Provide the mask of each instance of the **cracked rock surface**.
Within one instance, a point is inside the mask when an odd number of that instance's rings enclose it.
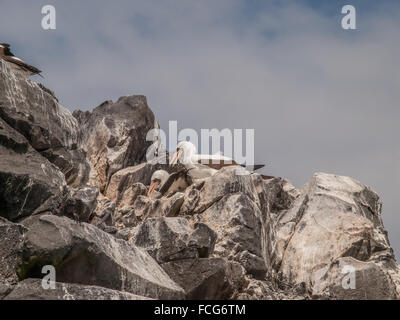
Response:
[[[151,197],[147,196],[151,176],[157,170],[177,171],[165,164],[145,161],[150,153],[166,159],[165,147],[156,148],[151,144],[159,138],[155,133],[148,142],[147,133],[159,127],[145,97],[140,95],[122,97],[115,102],[107,101],[89,112],[76,111],[72,114],[60,104],[52,91],[13,73],[4,61],[0,59],[0,299],[106,300],[156,299],[400,299],[400,269],[394,257],[382,219],[382,204],[378,195],[369,187],[349,177],[317,172],[302,188],[296,189],[286,178],[261,176],[237,166],[223,167],[212,177],[193,183],[184,190],[163,195],[155,191]],[[42,286],[43,266],[53,265],[56,275],[56,290],[44,290]]]

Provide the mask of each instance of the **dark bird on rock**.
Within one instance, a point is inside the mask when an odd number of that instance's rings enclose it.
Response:
[[[192,177],[188,174],[188,170],[183,168],[175,172],[170,174],[164,170],[158,170],[154,172],[151,178],[151,182],[150,187],[148,193],[149,198],[154,191],[154,190],[159,191],[161,195],[165,195],[177,192],[181,192],[185,190],[189,186],[193,183]]]
[[[18,58],[14,56],[14,55],[10,50],[10,45],[5,43],[0,43],[0,58],[7,62],[11,68],[11,69],[27,78],[31,76],[36,74],[40,75],[41,71],[35,67],[34,67],[30,65]]]

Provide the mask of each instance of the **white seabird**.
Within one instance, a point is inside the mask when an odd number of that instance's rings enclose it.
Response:
[[[30,65],[18,58],[14,56],[14,55],[10,50],[10,45],[5,43],[0,43],[0,58],[7,62],[11,68],[11,69],[27,78],[33,75],[39,74],[40,76],[41,71],[35,67],[34,67]]]
[[[169,165],[173,166],[179,162],[183,164],[189,170],[189,174],[197,174],[199,178],[205,178],[214,175],[217,171],[223,167],[228,166],[237,165],[242,167],[246,167],[245,165],[239,164],[234,160],[221,154],[208,155],[204,155],[198,154],[196,148],[194,144],[188,141],[181,141],[177,146],[176,151],[173,155]],[[251,166],[253,171],[264,167],[264,165],[255,165]]]
[[[151,181],[149,189],[147,196],[150,197],[152,193],[156,190],[158,191],[164,184],[168,179],[169,178],[169,174],[167,171],[163,170],[158,170],[154,172],[151,177]]]

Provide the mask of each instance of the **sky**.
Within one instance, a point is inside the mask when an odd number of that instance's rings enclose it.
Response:
[[[400,188],[399,149],[400,89],[400,1],[349,0],[345,1],[323,0],[314,1],[286,0],[275,1],[237,0],[185,0],[107,1],[103,0],[41,1],[0,0],[0,42],[9,42],[15,55],[42,69],[45,79],[34,77],[55,92],[61,103],[70,110],[90,110],[107,100],[116,100],[123,95],[144,94],[163,129],[167,129],[169,121],[176,120],[179,128],[255,129],[256,163],[268,163],[262,173],[287,178],[297,187],[301,187],[317,171],[349,176],[369,186],[381,196],[383,203],[383,220],[398,261],[400,254],[400,216],[398,206],[398,196]],[[356,8],[357,30],[342,30],[341,25],[341,8],[348,3]],[[43,30],[41,26],[41,7],[50,4],[56,7],[56,30]]]

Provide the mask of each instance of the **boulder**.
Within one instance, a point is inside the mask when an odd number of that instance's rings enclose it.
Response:
[[[87,285],[93,285],[158,299],[179,299],[183,297],[183,289],[173,282],[158,264],[143,250],[123,240],[117,239],[110,235],[89,224],[75,222],[67,218],[47,215],[42,215],[24,220],[24,225],[28,230],[25,235],[22,262],[18,267],[18,274],[20,279],[35,278],[42,278],[41,270],[44,265],[53,265],[56,270],[56,282],[73,283]]]
[[[67,191],[66,182],[63,173],[56,167],[31,147],[25,137],[12,128],[4,121],[0,118],[0,152],[1,156],[0,167],[0,216],[4,217],[12,221],[18,221],[25,217],[49,211],[55,213],[62,213],[65,200],[67,196]]]
[[[81,129],[79,134],[80,146],[86,153],[86,156],[91,166],[91,171],[89,177],[89,184],[99,187],[100,192],[104,193],[112,175],[122,169],[132,166],[138,165],[146,160],[146,151],[152,143],[146,140],[147,133],[158,126],[153,113],[147,105],[146,97],[138,95],[119,98],[117,102],[106,101],[91,112],[74,111],[73,115],[77,120]],[[111,196],[110,200],[115,200]]]
[[[102,287],[86,285],[55,282],[55,289],[44,289],[42,286],[42,279],[27,279],[20,282],[14,287],[8,290],[10,291],[3,295],[3,300],[148,300],[148,298],[121,291],[114,290]]]
[[[242,194],[248,197],[253,202],[259,206],[259,201],[254,184],[252,182],[252,178],[250,174],[244,174],[248,171],[239,166],[229,166],[221,169],[213,176],[204,180],[204,183],[199,186],[201,190],[197,204],[194,213],[200,213],[204,211],[216,202],[227,196],[234,194]]]
[[[109,199],[113,199],[118,205],[122,202],[122,206],[131,204],[127,200],[123,201],[124,194],[129,190],[132,195],[130,198],[134,201],[136,197],[134,196],[137,194],[141,194],[145,195],[147,192],[147,188],[143,185],[149,185],[151,177],[153,170],[153,166],[147,163],[143,163],[138,165],[125,168],[113,174],[108,185],[105,194]],[[141,188],[142,185],[145,189]],[[140,185],[136,184],[140,182]],[[127,195],[124,196],[127,198]]]
[[[301,194],[294,203],[293,207],[282,214],[276,224],[276,244],[273,256],[273,265],[290,281],[294,283],[304,283],[310,291],[314,285],[311,279],[314,271],[329,267],[333,260],[343,257],[351,257],[361,262],[370,262],[384,260],[396,265],[390,245],[381,218],[381,201],[374,191],[351,178],[329,174],[317,173],[301,190]],[[388,290],[388,298],[392,294]],[[378,294],[376,298],[383,298]]]
[[[7,64],[0,59],[0,118],[26,138],[30,145],[58,167],[67,177],[68,182],[75,185],[83,184],[87,180],[88,168],[83,151],[77,148],[78,144],[79,130],[78,122],[69,111],[60,105],[54,95],[51,91],[36,83],[28,80],[10,70]]]
[[[179,217],[162,217],[160,218],[150,218],[139,225],[130,241],[137,246],[146,250],[158,263],[162,263],[185,259],[204,258],[208,257],[213,253],[216,236],[215,232],[206,225],[202,224],[196,224],[192,230],[187,219]]]
[[[99,194],[97,198],[97,204],[95,209],[91,217],[90,222],[92,224],[98,226],[96,225],[104,224],[110,226],[114,225],[113,224],[113,218],[115,210],[116,204],[115,206],[115,202],[105,197],[101,194]]]
[[[186,294],[185,298],[189,300],[207,300],[226,299],[230,297],[234,290],[234,284],[229,281],[230,280],[227,273],[227,263],[225,259],[219,258],[203,258],[201,259],[187,259],[168,262],[162,264],[162,267],[171,278],[184,289]]]
[[[65,215],[77,221],[88,222],[97,206],[97,199],[99,192],[97,187],[91,186],[86,186],[80,188],[70,189],[70,193],[64,209],[64,215]]]
[[[23,245],[24,235],[27,230],[26,228],[19,224],[15,224],[5,219],[0,217],[0,283],[4,285],[9,285],[14,284],[18,282],[18,277],[16,271],[16,266],[21,262],[21,258]]]
[[[131,206],[124,206],[116,211],[115,215],[113,217],[113,224],[117,229],[121,229],[130,228],[137,226],[139,222],[139,220],[135,213],[134,208]]]
[[[398,299],[398,295],[396,290],[396,286],[392,278],[387,271],[387,266],[384,267],[377,263],[370,261],[361,261],[349,256],[339,258],[328,265],[314,271],[311,276],[312,286],[313,290],[312,294],[314,299],[363,300],[377,300]],[[397,269],[397,279],[399,279],[400,272]]]
[[[230,260],[241,263],[245,268],[247,272],[260,279],[263,279],[269,267],[264,262],[261,242],[262,234],[261,211],[254,201],[246,195],[241,193],[237,193],[232,195],[228,195],[216,202],[206,210],[199,216],[200,221],[206,224],[216,232],[218,236],[215,248],[215,255],[228,258]]]

